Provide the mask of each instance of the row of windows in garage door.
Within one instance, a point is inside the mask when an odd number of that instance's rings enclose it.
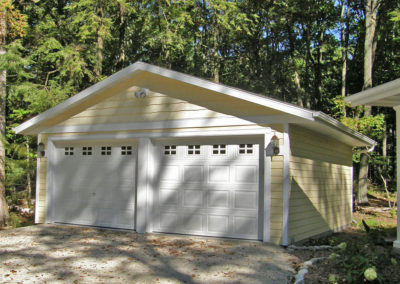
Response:
[[[227,154],[227,144],[219,144],[217,145],[212,145],[212,155],[223,155]],[[242,155],[245,154],[254,154],[253,144],[238,144],[238,153]],[[189,155],[199,155],[202,153],[202,149],[201,145],[186,145],[186,153]],[[168,145],[164,147],[164,155],[176,155],[178,146],[174,145]],[[100,146],[99,149],[100,154],[104,156],[111,155],[114,149],[110,146]],[[91,156],[94,151],[94,147],[90,146],[82,146],[81,149],[81,154],[84,156]],[[120,146],[120,155],[132,155],[132,146]],[[75,147],[64,147],[64,156],[73,156],[75,152]]]

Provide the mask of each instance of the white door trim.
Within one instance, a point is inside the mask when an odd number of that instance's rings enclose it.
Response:
[[[273,135],[270,131],[264,134],[264,139],[263,148],[262,150],[260,146],[260,152],[263,156],[262,160],[263,164],[264,175],[263,180],[263,220],[263,234],[262,238],[263,242],[270,242],[270,238],[271,208],[271,157],[267,156],[266,149]]]

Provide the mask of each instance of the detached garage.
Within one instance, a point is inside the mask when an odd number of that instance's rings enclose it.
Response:
[[[352,213],[352,147],[357,146],[373,146],[374,141],[345,127],[325,114],[305,109],[265,97],[148,64],[137,62],[15,128],[16,133],[38,135],[39,151],[36,190],[36,223],[61,223],[129,229],[139,232],[163,232],[259,240],[285,245],[327,232],[340,230],[350,225]]]

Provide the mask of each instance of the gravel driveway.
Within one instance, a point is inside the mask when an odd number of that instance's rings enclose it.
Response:
[[[59,225],[39,225],[16,229],[0,231],[0,282],[23,283],[165,283],[289,283],[293,273],[289,263],[289,256],[279,247],[257,242],[175,235],[155,234],[139,234],[129,231],[120,231],[83,227]]]

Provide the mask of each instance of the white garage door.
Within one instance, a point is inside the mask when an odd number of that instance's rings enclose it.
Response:
[[[135,173],[136,153],[134,145],[128,143],[121,145],[112,145],[104,143],[100,145],[89,144],[61,145],[56,148],[56,156],[53,179],[53,209],[55,222],[129,229],[134,229],[135,197]]]
[[[159,177],[154,198],[155,214],[154,231],[165,232],[251,239],[258,239],[258,214],[259,146],[255,144],[236,144],[228,145],[224,144],[206,145],[176,145],[172,144],[159,146],[159,159],[156,173]]]

